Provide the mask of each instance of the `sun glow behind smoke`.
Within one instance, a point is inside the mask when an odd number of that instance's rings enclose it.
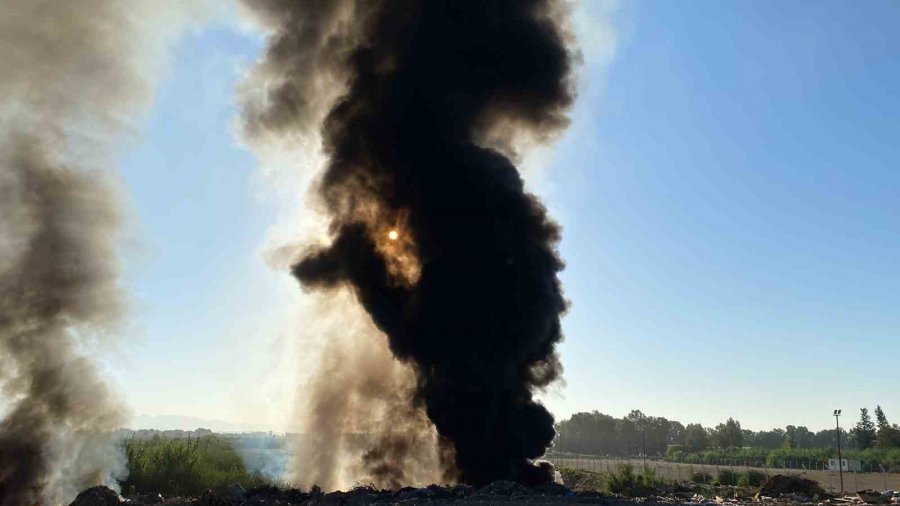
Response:
[[[399,237],[399,235],[397,231],[396,230],[392,230],[388,232],[388,239],[392,241],[396,241]]]

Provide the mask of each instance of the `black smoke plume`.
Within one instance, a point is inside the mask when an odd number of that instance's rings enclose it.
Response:
[[[550,479],[548,469],[531,463],[545,452],[554,437],[553,416],[533,397],[534,392],[560,377],[561,368],[555,348],[562,338],[559,319],[567,307],[557,275],[564,266],[556,251],[561,232],[536,197],[526,191],[509,151],[521,139],[546,140],[567,124],[565,113],[573,101],[572,54],[568,47],[565,4],[549,0],[500,0],[463,2],[447,0],[325,1],[246,0],[274,30],[263,66],[269,78],[263,107],[249,108],[245,128],[252,135],[308,130],[329,90],[321,84],[324,75],[341,91],[322,122],[323,149],[329,160],[316,191],[331,219],[331,245],[308,250],[292,270],[306,288],[327,290],[348,286],[388,340],[392,354],[415,370],[414,405],[423,406],[444,444],[452,448],[458,480],[477,485],[504,478],[532,484]]]

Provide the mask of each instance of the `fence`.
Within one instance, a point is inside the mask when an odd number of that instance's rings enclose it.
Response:
[[[789,461],[779,462],[780,466],[767,466],[764,461],[757,462],[738,459],[709,459],[705,461],[687,462],[671,462],[662,460],[563,453],[552,453],[543,457],[559,467],[568,467],[598,473],[612,472],[620,464],[629,464],[639,470],[645,465],[660,477],[669,481],[688,482],[694,476],[704,481],[711,480],[718,480],[720,476],[729,477],[735,483],[721,483],[725,485],[737,485],[740,475],[753,471],[761,472],[768,476],[776,474],[800,475],[818,482],[824,489],[835,492],[840,490],[840,476],[837,470],[832,471],[827,469],[827,463],[823,466],[815,461]],[[875,472],[843,472],[844,491],[856,491],[865,489],[888,490],[900,489],[900,473],[889,473],[879,469]],[[724,470],[731,470],[730,474],[720,472]]]
[[[827,461],[820,460],[794,459],[778,459],[771,463],[764,459],[736,459],[732,458],[708,459],[694,457],[668,461],[696,465],[719,466],[750,467],[763,469],[766,468],[772,468],[798,470],[807,470],[830,471]],[[888,471],[881,466],[862,461],[860,462],[861,468],[859,472],[866,473],[882,473]]]

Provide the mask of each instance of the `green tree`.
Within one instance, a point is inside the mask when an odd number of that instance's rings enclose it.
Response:
[[[661,455],[665,454],[668,443],[668,437],[672,423],[667,419],[663,417],[659,417],[647,416],[637,424],[638,428],[644,433],[644,443],[647,453],[653,455]]]
[[[877,424],[879,430],[891,427],[880,405],[877,405],[875,411],[876,418]]]
[[[700,424],[689,424],[685,427],[684,434],[684,440],[685,448],[692,452],[701,452],[706,450],[709,445],[709,440],[707,430]]]
[[[681,423],[677,421],[671,421],[670,424],[669,431],[666,437],[668,445],[683,445],[685,438],[685,426]]]
[[[763,430],[753,434],[752,437],[748,438],[746,433],[749,431],[744,431],[744,444],[749,446],[767,449],[772,449],[783,448],[786,437],[787,437],[784,429],[776,428],[769,431]]]
[[[724,448],[738,448],[742,446],[743,436],[740,423],[732,418],[730,418],[723,424],[719,424],[715,430],[715,441],[717,447]]]
[[[900,448],[900,429],[896,426],[886,426],[886,427],[879,429],[876,436],[875,446],[880,449],[888,450]]]
[[[615,430],[616,420],[608,415],[594,411],[590,413],[586,412],[576,413],[569,419],[556,423],[557,437],[554,447],[556,451],[597,454],[613,453],[615,449]]]
[[[887,419],[882,408],[878,405],[875,412],[878,428],[875,439],[875,448],[886,450],[900,448],[900,427],[890,424]]]
[[[873,447],[876,439],[876,428],[868,412],[867,408],[861,408],[861,413],[859,421],[851,432],[858,449],[863,450]]]
[[[825,429],[816,433],[814,439],[814,448],[831,448],[835,446],[836,442],[836,434],[834,429]],[[842,431],[843,434],[843,428]]]
[[[640,431],[634,420],[627,417],[617,421],[616,429],[618,446],[617,453],[621,455],[636,455],[640,450]]]
[[[810,448],[814,447],[815,441],[815,434],[810,431],[806,426],[799,426],[787,425],[784,431],[785,435],[783,447],[788,448]]]
[[[783,448],[790,449],[798,448],[799,444],[797,438],[797,428],[792,425],[787,425],[785,428],[785,436],[783,446]]]

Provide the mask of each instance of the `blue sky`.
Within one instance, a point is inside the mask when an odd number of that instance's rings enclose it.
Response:
[[[567,380],[541,397],[558,416],[594,409],[620,416],[635,408],[682,421],[714,424],[732,416],[754,430],[798,423],[817,430],[831,426],[830,411],[840,407],[853,418],[858,407],[879,405],[900,422],[899,386],[890,369],[900,355],[900,141],[900,65],[895,53],[900,44],[900,4],[892,2],[629,2],[617,6],[586,0],[576,14],[586,40],[581,93],[570,130],[560,139],[533,186],[564,226],[565,288],[572,305],[564,323],[566,342],[560,347]],[[290,309],[292,282],[262,261],[267,238],[285,212],[284,193],[260,176],[257,159],[234,140],[235,88],[261,48],[262,39],[226,17],[186,35],[173,51],[169,73],[143,126],[142,138],[122,160],[121,171],[133,216],[126,256],[126,282],[134,302],[133,329],[111,367],[120,390],[138,415],[191,415],[273,428],[289,413],[294,399],[265,391],[273,374],[289,374],[279,365],[286,335],[277,324]]]

